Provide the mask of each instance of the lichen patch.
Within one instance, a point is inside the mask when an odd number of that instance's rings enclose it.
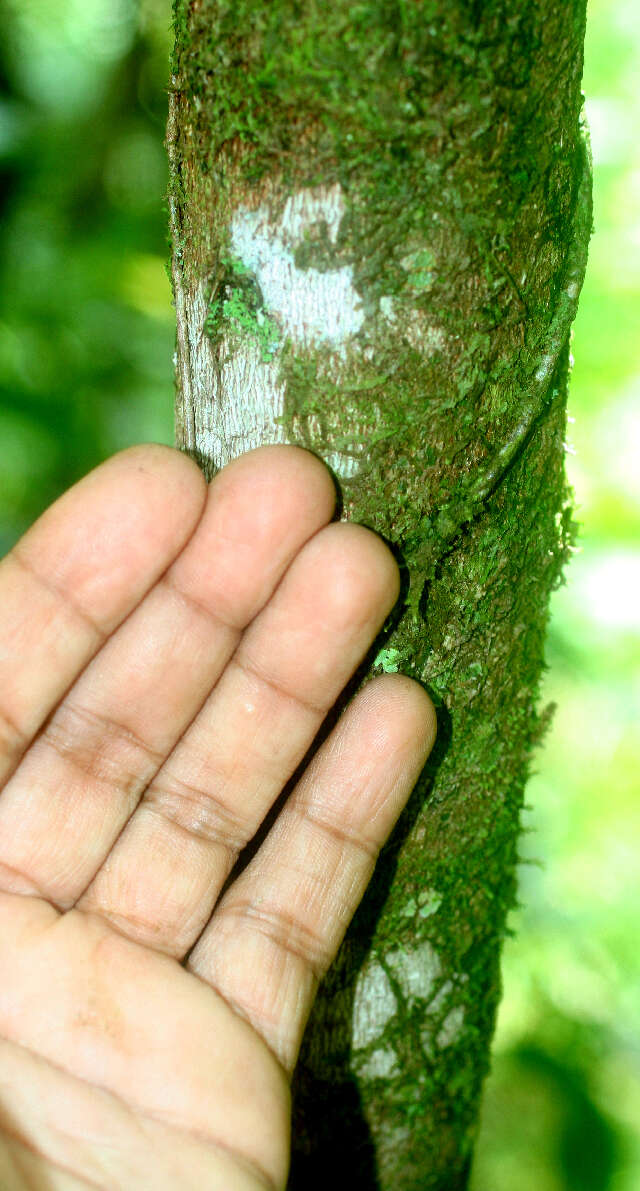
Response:
[[[388,1022],[397,1012],[397,1001],[388,977],[384,969],[375,959],[360,970],[356,983],[352,1014],[352,1043],[355,1050],[365,1048],[380,1036]]]
[[[428,940],[424,940],[416,947],[390,952],[386,957],[386,961],[389,965],[402,990],[403,995],[409,1005],[416,999],[421,998],[427,999],[436,985],[442,970],[440,957]]]
[[[255,275],[270,313],[276,317],[284,332],[296,345],[309,347],[318,342],[328,342],[338,347],[361,329],[365,318],[360,296],[354,287],[352,266],[345,265],[337,269],[321,271],[313,267],[302,269],[295,266],[294,251],[303,241],[305,234],[320,222],[326,223],[329,240],[335,244],[345,205],[338,183],[329,188],[308,188],[288,197],[281,219],[274,224],[267,204],[251,209],[243,204],[233,213],[231,225],[231,243],[233,251]]]

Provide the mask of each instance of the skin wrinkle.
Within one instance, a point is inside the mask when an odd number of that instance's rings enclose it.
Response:
[[[284,1037],[283,1054],[279,1052],[265,1032],[260,1031],[259,1036],[261,1041],[265,1046],[276,1063],[289,1088],[295,1066],[298,1047],[294,1039],[293,1048],[291,1044],[291,1035],[289,1030],[289,1037]],[[227,1006],[234,1013],[253,1028],[256,1029],[255,1024],[244,1005],[229,992],[221,989],[214,975],[208,975],[207,983]],[[311,1000],[314,1001],[321,978],[317,977],[311,964],[307,960],[306,965],[312,981]],[[194,967],[189,956],[184,965],[198,976],[198,958]],[[291,1053],[292,1058],[288,1062],[282,1057],[284,1053]],[[192,950],[192,956],[200,944],[199,939]],[[278,1031],[281,1037],[283,1032],[280,1027]],[[302,958],[304,963],[304,957],[296,956],[296,958]]]
[[[244,623],[240,625],[233,625],[222,617],[203,601],[182,589],[170,576],[167,571],[156,586],[165,586],[171,593],[175,595],[189,608],[209,621],[215,629],[220,627],[237,636],[239,640],[246,627]]]
[[[360,852],[370,861],[376,862],[380,849],[375,841],[369,841],[357,831],[351,831],[347,828],[340,827],[338,823],[333,823],[314,811],[314,802],[302,802],[294,799],[285,811],[290,815],[299,818],[304,822],[308,822],[321,829],[340,843],[348,845]]]
[[[214,978],[207,978],[206,983],[233,1014],[250,1026],[255,1030],[255,1026],[243,1005],[231,994],[219,988]],[[275,1063],[288,1089],[290,1089],[293,1066],[288,1067],[265,1035],[256,1031],[261,1043],[269,1053],[270,1057]],[[197,940],[188,956],[184,959],[184,966],[199,979],[203,979],[199,974],[196,966],[192,964],[191,957],[199,945],[201,940]],[[276,1187],[275,1191],[280,1191]]]
[[[96,1182],[79,1175],[70,1167],[54,1160],[41,1152],[23,1136],[12,1130],[5,1123],[0,1120],[0,1142],[3,1136],[10,1142],[25,1150],[31,1155],[64,1174],[68,1174],[79,1183],[95,1191],[113,1191],[105,1184]],[[19,1191],[44,1191],[41,1184],[32,1183],[30,1174],[22,1168],[18,1169],[15,1164],[14,1158],[10,1155],[11,1161],[14,1162],[14,1168],[23,1185]],[[25,1190],[25,1179],[27,1181]]]
[[[15,756],[19,757],[24,753],[30,742],[31,737],[29,732],[21,728],[4,708],[0,705],[0,755],[11,757]]]
[[[45,901],[49,901],[49,904],[53,905],[34,881],[19,869],[0,860],[0,889],[3,889],[3,878],[6,873],[10,880],[12,874],[17,877],[27,885],[31,887],[28,893],[22,890],[19,891],[21,896],[35,896]]]
[[[73,908],[83,913],[95,913],[105,920],[109,926],[122,938],[130,942],[137,942],[136,936],[132,936],[128,927],[140,929],[145,938],[144,942],[140,943],[141,946],[153,946],[154,950],[173,958],[177,958],[174,949],[169,949],[163,942],[161,936],[164,928],[162,924],[155,923],[148,918],[129,913],[112,910],[101,901],[95,905],[88,899],[86,905],[80,907],[77,902]],[[151,944],[146,939],[153,939]]]
[[[270,910],[263,905],[250,900],[244,900],[220,907],[217,914],[222,926],[226,917],[246,917],[250,922],[257,923],[261,934],[270,942],[300,960],[309,968],[314,979],[319,982],[331,963],[333,951],[331,947],[325,947],[319,934],[296,920],[294,916],[279,908]],[[300,947],[292,940],[292,936],[297,934],[301,940]],[[311,942],[310,947],[304,943],[305,939]]]
[[[249,678],[257,681],[272,690],[279,696],[295,703],[305,711],[319,717],[324,717],[327,713],[328,708],[326,704],[315,704],[309,700],[300,697],[297,693],[288,691],[275,680],[267,676],[248,659],[243,658],[240,654],[236,654],[231,660],[231,664],[236,666]]]
[[[111,845],[110,852],[114,849],[136,810],[140,806],[150,783],[168,759],[164,752],[155,751],[130,729],[108,717],[101,716],[83,708],[76,708],[71,711],[89,720],[93,719],[111,727],[119,732],[122,738],[130,740],[154,761],[154,771],[142,779],[135,773],[129,775],[129,784],[121,782],[121,791],[127,795],[132,803],[125,820]],[[93,762],[85,766],[80,763],[72,743],[62,747],[51,729],[55,722],[54,717],[42,730],[39,739],[45,739],[64,761],[70,763],[74,768],[99,781],[113,781],[109,775],[101,774]],[[166,574],[159,582],[167,581],[168,586],[187,602],[194,603],[200,612],[206,612],[210,619],[215,619],[214,614],[196,601],[191,601],[187,595],[166,579]],[[174,745],[171,752],[178,748],[202,709],[196,709],[193,716]],[[73,904],[77,904],[88,890],[97,873],[98,868]],[[63,702],[52,715],[57,718],[67,706]],[[72,908],[64,902],[56,903],[61,908]],[[95,748],[93,760],[97,760],[100,754]],[[218,618],[218,622],[231,629],[223,621]],[[117,774],[123,773],[119,764]],[[30,883],[35,890],[36,885],[29,879]],[[238,641],[242,635],[238,630]]]
[[[232,855],[237,855],[246,845],[253,834],[253,826],[247,835],[246,826],[240,816],[236,814],[212,791],[201,789],[173,775],[164,789],[155,782],[147,790],[142,808],[168,822],[193,837],[225,847]],[[208,812],[211,805],[221,825],[218,829],[213,823],[209,824],[202,819],[189,825],[181,821],[180,809],[183,802],[205,807]]]

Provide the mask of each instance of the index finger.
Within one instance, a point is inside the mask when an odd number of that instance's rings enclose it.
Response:
[[[148,444],[121,451],[72,487],[43,514],[0,563],[0,786],[7,780],[39,728],[109,635],[130,613],[182,549],[200,519],[206,499],[206,482],[196,465],[178,450],[155,444]]]

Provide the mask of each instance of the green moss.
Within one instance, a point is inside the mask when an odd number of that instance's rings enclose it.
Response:
[[[392,648],[390,649],[382,649],[376,656],[372,666],[381,668],[386,673],[398,673],[399,665],[402,659],[402,655],[398,649]]]
[[[262,362],[270,362],[280,346],[281,336],[276,322],[266,311],[263,297],[255,278],[240,259],[232,256],[222,256],[220,270],[208,305],[204,328],[207,335],[216,344],[225,332],[230,340],[230,359],[237,341],[252,339],[259,346]]]

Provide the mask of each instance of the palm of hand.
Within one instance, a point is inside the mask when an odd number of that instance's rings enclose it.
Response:
[[[7,1147],[0,1162],[0,1185],[8,1191],[25,1186],[51,1191],[91,1188],[215,1189],[219,1191],[256,1191],[285,1185],[288,1151],[289,1092],[285,1072],[259,1034],[209,986],[170,957],[127,939],[95,915],[73,910],[61,916],[44,900],[3,897],[3,969],[11,973],[10,986],[3,992],[3,1033],[20,1042],[2,1042],[3,1123]]]
[[[309,748],[327,712],[376,635],[398,594],[397,566],[381,540],[360,527],[330,523],[334,492],[327,471],[311,455],[294,448],[263,448],[234,461],[206,490],[196,468],[175,451],[145,446],[115,456],[55,504],[0,565],[0,786],[0,1184],[9,1191],[29,1185],[52,1191],[86,1188],[248,1191],[285,1186],[289,1155],[289,1081],[317,985],[333,957],[434,738],[432,707],[418,685],[396,675],[378,678],[358,695],[305,771],[251,863],[221,892],[233,865]]]

